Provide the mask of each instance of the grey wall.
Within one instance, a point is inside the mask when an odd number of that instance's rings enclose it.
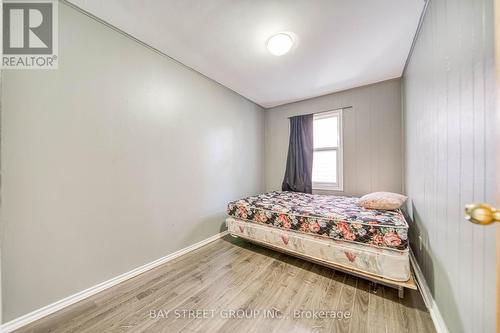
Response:
[[[406,141],[405,148],[405,185],[409,200],[409,212],[413,220],[410,236],[413,249],[442,315],[450,332],[495,332],[496,267],[495,254],[495,226],[483,227],[473,225],[463,219],[463,206],[472,202],[488,202],[495,205],[494,187],[495,177],[494,155],[496,151],[493,132],[495,108],[494,101],[493,0],[465,0],[457,1],[431,0],[408,67],[404,75],[404,110]],[[422,249],[419,248],[418,235],[423,239]]]
[[[264,113],[262,109],[231,91],[165,57],[160,55],[65,5],[60,3],[59,39],[60,49],[59,69],[51,71],[6,71],[3,78],[2,95],[2,257],[4,322],[154,260],[218,233],[224,220],[226,203],[231,200],[263,191],[263,159]]]
[[[266,110],[265,153],[265,167],[266,187],[268,191],[281,189],[281,184],[284,174],[288,148],[289,132],[289,116],[320,112],[345,107],[353,107],[346,110],[343,115],[344,163],[344,191],[338,194],[349,195],[360,195],[379,190],[402,192],[402,145],[401,116],[401,91],[399,78],[371,85],[331,94]]]

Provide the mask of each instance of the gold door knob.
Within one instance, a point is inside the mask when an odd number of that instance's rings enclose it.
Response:
[[[487,204],[481,203],[474,204],[469,204],[465,206],[465,218],[471,222],[477,224],[486,225],[490,224],[494,222],[500,222],[500,211],[494,208]]]

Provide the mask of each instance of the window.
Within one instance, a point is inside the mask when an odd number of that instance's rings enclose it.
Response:
[[[342,109],[314,114],[313,128],[314,138],[313,172],[312,175],[313,189],[320,190],[330,190],[343,191],[343,186],[342,159],[343,155],[342,146]]]

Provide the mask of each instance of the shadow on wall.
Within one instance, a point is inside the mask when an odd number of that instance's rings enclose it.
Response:
[[[447,316],[443,318],[450,332],[464,332],[464,326],[458,308],[454,293],[453,293],[451,281],[449,280],[446,268],[443,264],[432,251],[432,246],[429,241],[429,235],[417,208],[409,197],[406,205],[411,204],[411,214],[405,208],[403,212],[409,224],[409,239],[410,247],[417,261],[431,292],[433,299],[442,307],[445,303]],[[436,276],[441,277],[440,281],[435,280]]]

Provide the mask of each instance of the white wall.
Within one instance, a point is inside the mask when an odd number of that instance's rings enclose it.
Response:
[[[263,140],[264,114],[261,108],[218,84],[141,45],[60,2],[59,38],[60,52],[59,70],[5,71],[2,84],[2,138],[1,142],[2,176],[2,270],[4,322],[12,319],[173,252],[219,232],[225,217],[226,202],[263,191]]]
[[[412,247],[441,313],[450,332],[495,332],[496,273],[495,246],[495,226],[476,226],[465,220],[463,210],[465,204],[476,202],[488,202],[495,205],[494,185],[496,173],[494,161],[497,150],[494,133],[495,99],[493,37],[493,4],[491,0],[467,0],[455,1],[431,0],[408,67],[404,75],[404,113],[406,133],[405,178],[406,191],[409,197],[409,212],[412,217],[410,237]],[[422,250],[419,246],[418,236],[423,238]]]
[[[402,147],[401,116],[401,89],[399,78],[366,86],[285,105],[266,110],[265,163],[266,190],[281,190],[281,185],[284,175],[288,149],[289,133],[289,116],[313,113],[345,107],[353,107],[346,110],[343,115],[344,163],[344,191],[339,195],[362,195],[370,192],[383,190],[397,192],[402,192]]]

